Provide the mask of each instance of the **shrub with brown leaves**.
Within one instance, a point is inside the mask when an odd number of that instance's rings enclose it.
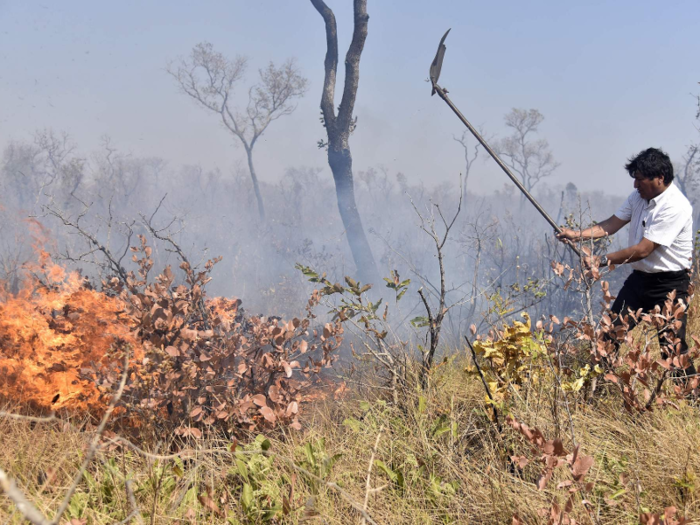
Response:
[[[126,306],[125,314],[136,327],[138,338],[142,342],[144,357],[131,375],[124,397],[124,419],[159,432],[174,432],[183,437],[199,437],[209,429],[221,429],[234,434],[240,430],[254,431],[271,428],[279,424],[300,428],[298,417],[304,394],[320,371],[332,363],[334,352],[342,341],[343,328],[340,320],[326,324],[322,330],[311,329],[312,309],[320,299],[317,293],[308,301],[306,317],[285,322],[278,318],[261,316],[247,317],[240,307],[240,300],[220,298],[207,299],[205,290],[212,269],[219,259],[207,261],[203,271],[194,271],[186,260],[180,265],[185,277],[183,284],[175,284],[175,277],[169,266],[150,283],[149,274],[153,266],[150,247],[141,235],[140,246],[132,248],[138,272],[128,272],[125,279],[113,278],[103,284],[108,294],[118,296]],[[119,376],[118,365],[94,366],[87,372],[107,392]]]
[[[521,434],[534,448],[531,457],[523,456],[512,456],[510,460],[521,469],[533,461],[542,464],[542,470],[537,482],[538,490],[545,490],[555,470],[564,465],[568,466],[569,473],[571,478],[560,482],[555,488],[559,491],[565,491],[569,495],[562,507],[555,498],[549,509],[541,509],[540,514],[544,517],[549,517],[549,524],[558,524],[575,525],[576,521],[570,515],[574,507],[577,492],[590,492],[593,487],[593,482],[584,483],[584,479],[594,462],[593,456],[579,454],[579,446],[575,446],[572,452],[568,453],[560,439],[548,440],[539,429],[530,427],[508,416],[506,423],[512,428]],[[588,513],[591,505],[589,501],[584,498],[580,501]],[[520,522],[516,515],[513,520],[514,524]]]

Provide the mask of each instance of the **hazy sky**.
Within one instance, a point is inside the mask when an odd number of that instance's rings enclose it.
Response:
[[[696,0],[662,2],[647,0],[566,2],[559,0],[489,2],[465,0],[368,0],[369,33],[361,63],[361,77],[356,111],[359,126],[351,141],[356,170],[381,165],[427,183],[456,178],[462,166],[462,152],[451,136],[461,132],[461,125],[438,97],[431,98],[426,74],[442,32],[451,27],[441,81],[466,116],[490,135],[504,134],[503,115],[513,107],[539,109],[547,117],[540,131],[562,164],[551,180],[558,185],[571,181],[584,190],[608,186],[610,193],[623,194],[631,190],[631,181],[621,169],[626,157],[650,145],[663,147],[677,160],[698,133],[693,126],[695,103],[690,94],[700,92],[700,2]],[[195,43],[209,41],[225,55],[248,55],[251,67],[245,84],[254,81],[259,67],[294,55],[311,84],[296,113],[273,124],[256,148],[257,171],[263,180],[277,180],[286,166],[325,166],[325,154],[315,146],[325,133],[318,120],[325,45],[323,22],[308,0],[91,1],[65,0],[0,0],[0,148],[12,139],[27,140],[36,129],[47,127],[67,131],[84,153],[99,147],[101,135],[110,135],[115,146],[134,155],[164,157],[173,165],[196,164],[228,170],[244,159],[243,151],[212,116],[181,94],[164,69],[169,61],[187,54]],[[330,0],[328,5],[336,11],[343,55],[351,36],[352,0]],[[503,186],[506,176],[481,163],[469,183],[474,190],[487,191]]]

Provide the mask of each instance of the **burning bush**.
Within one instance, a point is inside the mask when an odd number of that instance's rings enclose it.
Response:
[[[15,296],[5,293],[0,298],[0,384],[3,395],[13,401],[27,405],[36,410],[46,411],[65,409],[75,411],[98,411],[103,405],[100,393],[93,382],[81,377],[81,371],[87,367],[102,367],[107,365],[108,351],[118,340],[128,343],[137,357],[143,354],[131,321],[122,315],[125,306],[119,298],[110,297],[91,288],[77,272],[67,274],[62,267],[54,264],[45,252],[41,252],[38,264],[24,282],[21,291]]]
[[[239,429],[253,430],[285,423],[299,429],[298,415],[304,394],[323,367],[329,366],[343,336],[341,321],[329,323],[319,330],[311,329],[312,309],[321,297],[316,292],[308,302],[306,317],[285,322],[275,317],[246,317],[238,299],[206,298],[205,288],[217,259],[208,261],[203,271],[195,271],[183,256],[184,282],[178,285],[170,266],[152,280],[148,279],[153,263],[145,238],[140,236],[140,246],[132,248],[137,271],[123,271],[103,282],[102,292],[96,291],[78,273],[68,274],[45,256],[41,266],[44,279],[32,277],[18,296],[4,296],[0,305],[0,381],[7,398],[38,408],[96,412],[105,405],[102,395],[111,392],[121,373],[122,351],[128,349],[132,356],[129,379],[121,403],[121,419],[158,432],[173,431],[180,435],[198,437],[208,428],[221,428],[234,433]]]

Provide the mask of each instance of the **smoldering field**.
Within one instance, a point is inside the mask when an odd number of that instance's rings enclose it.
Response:
[[[0,456],[3,491],[12,496],[0,503],[0,514],[15,523],[25,514],[16,506],[17,488],[47,517],[64,501],[63,517],[79,524],[131,520],[246,523],[323,521],[342,524],[361,518],[377,523],[415,522],[564,523],[573,517],[595,523],[695,516],[699,502],[693,473],[700,470],[697,411],[652,363],[649,331],[634,337],[636,347],[609,368],[605,385],[588,396],[602,358],[574,341],[604,329],[606,324],[584,325],[554,337],[550,320],[588,317],[580,276],[570,288],[551,262],[578,267],[570,250],[555,241],[545,222],[508,183],[490,196],[461,191],[484,167],[482,156],[450,184],[409,184],[405,176],[380,167],[354,171],[357,202],[379,270],[386,278],[364,294],[364,311],[352,295],[355,270],[338,212],[334,185],[327,167],[289,167],[277,183],[261,182],[268,217],[262,222],[249,176],[246,170],[213,171],[130,155],[105,138],[102,149],[87,153],[61,133],[44,130],[27,140],[8,143],[2,157],[2,311],[4,399],[0,428],[8,444]],[[545,180],[534,192],[558,222],[585,223],[612,213],[621,198],[548,186]],[[439,253],[444,255],[447,312],[431,367],[424,366],[432,332],[419,289],[435,314],[440,294]],[[138,273],[145,263],[154,269],[139,285],[126,278],[126,293],[110,286],[118,267]],[[481,381],[462,338],[474,339],[471,324],[482,339],[477,348],[487,383]],[[308,332],[304,334],[309,296],[338,282],[346,295],[316,296]],[[441,238],[460,206],[460,211],[440,252],[429,234],[433,225]],[[107,430],[95,428],[111,400],[118,405]],[[354,310],[366,321],[346,322],[344,335],[337,314]],[[595,317],[602,320],[598,301],[610,298],[593,282]],[[207,310],[206,320],[191,317],[178,301]],[[341,359],[328,369],[332,359],[304,356],[307,346]],[[651,383],[660,387],[658,408],[644,399]],[[365,306],[380,299],[388,306],[387,318]],[[605,275],[613,288],[625,277],[624,268]],[[309,282],[309,270],[326,274],[326,282]],[[196,271],[189,274],[181,268],[184,256]],[[163,325],[162,319],[187,319],[180,325]],[[206,260],[223,257],[207,274]],[[691,333],[697,333],[697,316],[692,313]],[[125,349],[128,367],[118,365]]]
[[[149,222],[164,236],[171,236],[195,266],[219,255],[223,260],[214,268],[208,294],[240,298],[248,311],[286,317],[298,315],[312,287],[294,265],[301,264],[325,273],[334,283],[357,274],[340,219],[332,176],[326,166],[289,167],[274,184],[262,181],[262,194],[268,210],[264,221],[259,218],[247,168],[205,171],[197,166],[177,166],[161,158],[137,158],[105,139],[103,149],[86,153],[65,134],[44,129],[28,140],[6,144],[2,160],[2,279],[12,291],[17,291],[24,264],[36,259],[37,245],[53,254],[54,260],[98,282],[110,273],[105,256],[80,229],[120,258],[141,233],[153,244],[155,268],[181,264],[172,247],[155,239],[144,223]],[[392,270],[413,281],[402,305],[406,314],[422,315],[416,290],[421,287],[433,294],[439,285],[439,272],[433,240],[421,230],[421,220],[438,219],[436,205],[451,218],[459,208],[460,188],[466,186],[460,212],[444,249],[449,302],[461,304],[450,312],[448,330],[453,341],[460,341],[468,324],[481,321],[493,297],[506,302],[513,311],[528,307],[535,317],[543,312],[572,316],[581,305],[577,298],[558,293],[560,286],[551,271],[551,261],[570,260],[570,255],[554,238],[546,222],[526,203],[504,175],[503,189],[489,195],[472,194],[468,189],[487,161],[482,151],[467,177],[455,172],[451,182],[434,185],[429,183],[409,184],[406,176],[383,167],[355,170],[356,201],[382,277],[389,277]],[[587,223],[611,215],[624,197],[578,192],[572,184],[563,189],[542,184],[533,191],[555,220]],[[121,260],[125,266],[131,265],[130,253]],[[376,282],[373,289],[381,291],[385,282]],[[458,144],[454,155],[462,154]]]

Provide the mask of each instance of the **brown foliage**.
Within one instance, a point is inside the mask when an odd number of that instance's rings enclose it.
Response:
[[[594,462],[593,457],[579,454],[579,446],[575,446],[571,454],[566,451],[560,439],[547,440],[539,429],[529,427],[508,416],[506,423],[523,436],[534,448],[533,455],[536,462],[542,464],[542,471],[537,483],[538,490],[544,490],[551,479],[555,469],[567,464],[571,479],[560,482],[555,489],[566,492],[568,496],[563,507],[555,500],[549,509],[544,509],[539,513],[544,517],[549,516],[549,524],[564,524],[575,525],[576,521],[570,516],[575,502],[575,495],[579,492],[590,492],[594,483],[584,483],[584,479]],[[521,469],[528,465],[533,459],[523,456],[512,456],[511,460]],[[584,498],[581,502],[587,510],[590,503]],[[513,522],[518,523],[519,519],[514,515]]]
[[[127,416],[134,416],[141,422],[159,431],[172,431],[181,436],[201,437],[203,429],[221,428],[234,433],[240,429],[254,431],[282,424],[300,428],[298,417],[304,390],[311,385],[312,377],[331,364],[333,353],[341,343],[343,330],[340,321],[326,324],[322,331],[311,330],[312,308],[317,302],[317,294],[308,302],[306,317],[285,322],[275,317],[246,317],[238,299],[206,298],[205,287],[210,280],[210,272],[219,259],[207,261],[203,271],[194,271],[186,261],[179,265],[185,276],[184,283],[178,285],[169,266],[150,283],[149,276],[152,266],[151,249],[140,235],[140,246],[132,248],[138,271],[129,273],[125,283],[116,278],[104,284],[108,293],[120,297],[126,305],[126,313],[135,325],[144,350],[144,359],[131,378],[125,395]],[[116,370],[97,367],[92,372],[97,383],[107,386],[116,379]]]
[[[681,354],[681,341],[677,335],[683,316],[687,315],[688,304],[676,299],[675,291],[669,294],[662,308],[658,306],[651,312],[637,311],[618,316],[610,311],[610,306],[614,298],[606,281],[600,281],[603,294],[603,311],[597,324],[584,320],[577,322],[568,318],[564,319],[563,328],[570,328],[575,339],[586,342],[590,352],[590,360],[604,371],[603,379],[616,386],[622,397],[625,408],[631,412],[643,412],[651,410],[655,406],[671,403],[675,399],[697,396],[700,380],[698,376],[673,381],[672,388],[664,388],[665,383],[673,376],[682,376],[683,372],[700,354],[698,347],[700,343],[693,335],[695,346],[685,354]],[[670,349],[669,355],[658,356],[647,337],[636,337],[631,329],[638,324],[642,324],[655,330]],[[568,273],[566,280],[567,286],[575,279],[584,279],[581,275],[576,275],[573,269],[560,263],[552,263],[553,272],[561,277]],[[592,268],[586,277],[597,280],[601,278],[600,268]],[[573,355],[578,352],[574,344],[566,344],[560,351]]]
[[[122,374],[122,349],[127,342],[133,356],[129,378],[114,423],[198,438],[210,428],[231,432],[269,429],[281,424],[300,428],[298,417],[304,397],[321,370],[330,365],[343,335],[342,321],[336,320],[317,330],[311,328],[312,310],[321,296],[316,292],[308,302],[306,316],[285,322],[278,317],[246,316],[238,299],[207,298],[205,288],[217,259],[208,261],[202,271],[194,271],[186,260],[180,265],[185,279],[180,285],[169,266],[153,279],[148,278],[153,266],[152,250],[141,235],[139,246],[131,248],[138,269],[106,280],[100,293],[78,274],[68,274],[45,255],[21,294],[0,299],[0,377],[7,397],[19,403],[44,410],[63,409],[97,415],[106,407],[105,401]]]

